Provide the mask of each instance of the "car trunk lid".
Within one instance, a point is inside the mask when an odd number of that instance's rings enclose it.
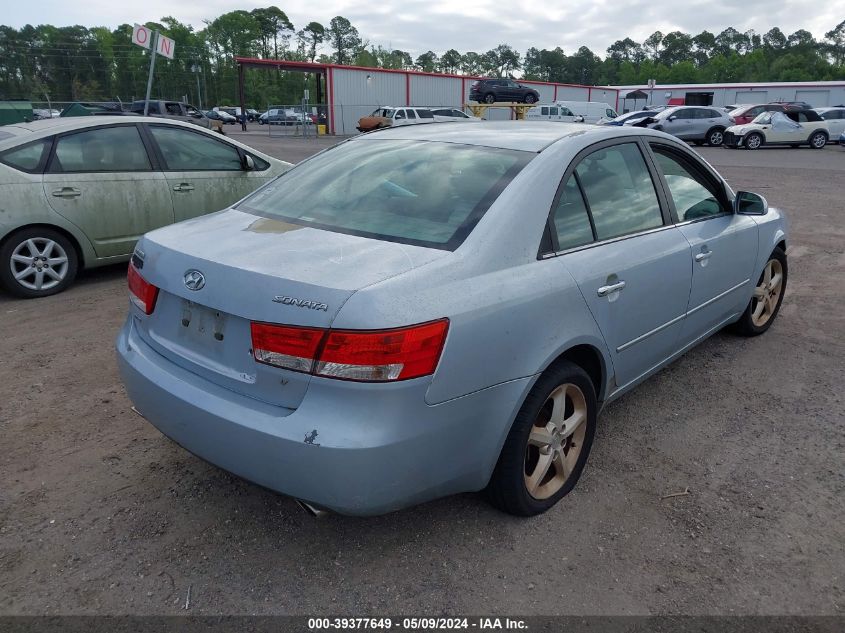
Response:
[[[310,375],[257,363],[252,356],[250,322],[262,322],[328,329],[343,304],[355,291],[447,255],[446,251],[410,246],[294,225],[232,209],[149,233],[139,244],[134,261],[140,265],[140,275],[160,289],[155,309],[149,317],[139,316],[135,323],[143,339],[164,357],[220,386],[269,403],[293,409],[298,406],[310,381]]]

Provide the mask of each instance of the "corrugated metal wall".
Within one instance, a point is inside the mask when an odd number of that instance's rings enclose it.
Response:
[[[759,87],[726,87],[710,86],[675,88],[658,87],[654,89],[652,103],[656,105],[666,105],[670,98],[685,98],[687,93],[704,92],[713,92],[712,106],[720,106],[739,104],[766,103],[776,101],[806,101],[814,107],[820,107],[845,103],[845,87],[812,87],[799,85],[794,87],[759,84]],[[636,109],[642,108],[645,102],[641,100],[636,103]],[[627,106],[629,110],[634,109],[634,101],[628,101]],[[619,112],[624,108],[620,99]],[[623,93],[628,91],[623,89]],[[593,100],[597,100],[594,95]]]
[[[469,99],[469,93],[473,80],[468,78],[381,71],[374,69],[350,69],[333,67],[330,71],[332,86],[332,112],[335,134],[355,134],[358,118],[369,114],[379,106],[401,106],[405,105],[462,107]],[[556,99],[563,100],[586,101],[592,91],[592,101],[605,101],[615,108],[617,90],[608,88],[592,88],[525,82],[540,93],[540,102],[549,103]],[[498,120],[513,118],[510,109],[491,109],[487,118]]]
[[[441,77],[426,75],[409,74],[410,84],[410,104],[422,106],[438,106],[461,107],[462,79],[450,77]]]

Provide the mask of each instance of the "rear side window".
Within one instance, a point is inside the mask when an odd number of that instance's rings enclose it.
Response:
[[[549,108],[547,107],[541,107],[541,114],[542,116],[546,116],[549,115]]]
[[[55,154],[50,167],[51,172],[67,173],[78,172],[102,172],[149,171],[151,167],[149,159],[137,128],[132,125],[95,129],[59,137],[56,143]]]
[[[417,113],[420,119],[433,119],[433,113],[429,110],[418,110]]]
[[[183,171],[238,171],[242,169],[241,158],[236,148],[228,144],[205,135],[176,127],[149,126],[150,131],[159,147],[168,170]]]
[[[238,209],[295,224],[389,241],[450,250],[457,248],[512,179],[535,154],[512,150],[504,150],[448,143],[372,139],[341,144],[302,163],[243,201]]]
[[[632,142],[600,149],[584,158],[575,170],[593,218],[597,239],[604,240],[661,226],[663,222],[655,187],[643,157],[637,145]]]
[[[407,118],[410,119],[416,119],[417,117],[415,111],[411,109],[409,109],[405,112],[407,112]]]
[[[577,177],[574,173],[561,189],[559,199],[552,216],[557,240],[556,250],[564,250],[591,243],[594,239],[588,211],[582,195],[580,187],[577,181]]]
[[[13,149],[7,150],[0,155],[0,162],[22,171],[32,173],[38,171],[45,153],[49,146],[50,139],[42,139]]]

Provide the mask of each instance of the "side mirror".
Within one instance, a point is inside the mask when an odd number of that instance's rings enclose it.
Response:
[[[668,117],[668,121],[673,121],[677,119],[677,116],[673,115],[671,115]]]
[[[765,215],[768,211],[768,204],[765,198],[757,193],[741,191],[736,194],[734,202],[734,209],[735,213],[743,215]]]
[[[243,162],[243,170],[250,171],[255,169],[255,163],[253,159],[249,154],[245,154]]]

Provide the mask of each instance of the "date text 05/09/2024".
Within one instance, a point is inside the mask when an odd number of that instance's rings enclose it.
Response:
[[[459,617],[421,617],[385,618],[373,617],[364,618],[354,617],[336,617],[332,618],[309,618],[307,624],[309,631],[334,630],[396,630],[400,631],[427,630],[524,630],[528,627],[524,620],[508,618],[492,617],[465,618]]]

